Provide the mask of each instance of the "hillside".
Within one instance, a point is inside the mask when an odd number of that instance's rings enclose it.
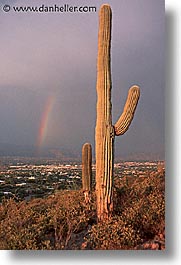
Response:
[[[0,207],[0,249],[7,249],[50,250],[85,249],[98,250],[121,249],[125,250],[132,249],[158,249],[163,250],[165,247],[165,179],[164,172],[158,172],[153,174],[147,175],[134,179],[125,178],[121,180],[117,178],[115,181],[114,198],[115,211],[112,217],[108,220],[102,223],[97,223],[96,218],[95,193],[92,194],[92,201],[90,205],[85,204],[82,191],[60,191],[46,198],[17,202],[14,199],[4,200]]]

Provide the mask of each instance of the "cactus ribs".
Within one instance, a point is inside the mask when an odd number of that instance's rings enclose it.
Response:
[[[111,42],[111,32],[112,14],[110,6],[106,4],[101,6],[99,17],[99,23],[98,46],[97,73],[97,117],[95,134],[96,148],[96,186],[97,208],[97,212],[98,220],[102,220],[106,219],[111,215],[113,208],[112,190],[113,184],[114,153],[114,137],[124,134],[128,129],[133,118],[140,94],[140,89],[136,84],[130,88],[124,110],[122,114],[114,126],[112,124],[112,118],[111,87],[111,58],[110,54]]]

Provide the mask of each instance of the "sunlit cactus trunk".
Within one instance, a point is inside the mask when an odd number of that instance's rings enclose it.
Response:
[[[98,49],[97,72],[97,111],[96,134],[96,182],[97,208],[98,218],[101,219],[108,215],[112,210],[112,198],[113,156],[113,148],[114,136],[112,122],[112,118],[111,93],[111,81],[110,58],[111,32],[111,10],[109,6],[103,5],[100,11],[99,29],[98,44]]]
[[[92,177],[92,148],[90,143],[85,143],[82,148],[82,185],[83,191],[85,198],[85,202],[88,203],[90,202],[91,196]]]
[[[120,135],[125,133],[129,126],[133,118],[134,113],[140,94],[139,86],[134,86],[130,89],[123,113],[114,127],[112,124],[112,115],[111,92],[111,61],[110,57],[111,39],[111,20],[112,15],[110,6],[106,4],[101,7],[99,15],[99,24],[98,47],[97,72],[97,110],[96,133],[95,139],[96,143],[96,186],[97,208],[97,215],[99,220],[107,219],[111,215],[113,208],[113,178],[114,156],[114,139],[115,135]]]

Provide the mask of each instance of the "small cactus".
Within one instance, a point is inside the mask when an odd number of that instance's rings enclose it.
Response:
[[[133,117],[139,99],[140,93],[139,87],[135,85],[130,88],[124,110],[122,114],[114,126],[112,124],[112,118],[111,87],[112,87],[111,80],[111,59],[110,55],[111,41],[111,32],[112,14],[110,6],[107,4],[101,6],[99,17],[99,23],[98,46],[97,73],[97,117],[95,134],[96,150],[96,186],[97,208],[97,212],[98,220],[102,220],[109,217],[111,215],[113,208],[113,179],[114,157],[114,137],[124,134],[128,129]]]
[[[91,191],[92,181],[92,148],[90,143],[85,143],[82,148],[82,186],[85,198],[85,202],[88,203],[90,202]]]

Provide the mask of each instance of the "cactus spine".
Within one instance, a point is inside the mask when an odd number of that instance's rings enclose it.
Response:
[[[99,221],[109,217],[113,209],[113,200],[112,196],[113,180],[114,154],[114,137],[124,134],[127,130],[133,118],[140,94],[140,89],[136,85],[130,88],[124,110],[114,127],[112,124],[112,115],[111,92],[111,61],[110,57],[111,39],[111,28],[112,14],[110,6],[106,4],[101,6],[99,17],[99,23],[98,46],[97,71],[97,83],[96,87],[97,91],[97,117],[95,134],[96,148],[96,186],[97,208],[97,214]]]
[[[82,185],[85,198],[85,202],[88,203],[89,203],[90,199],[90,195],[92,183],[92,148],[90,143],[85,143],[82,148]]]

